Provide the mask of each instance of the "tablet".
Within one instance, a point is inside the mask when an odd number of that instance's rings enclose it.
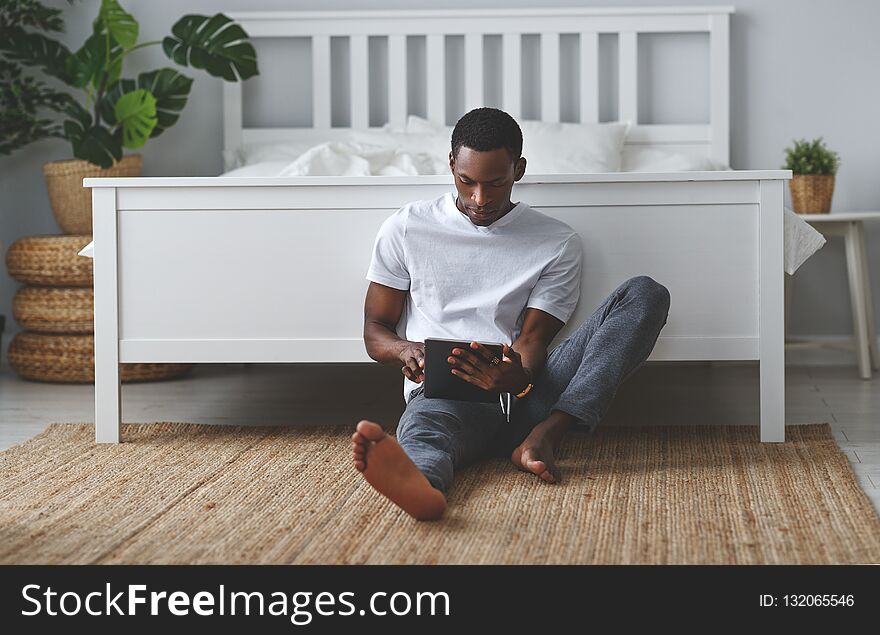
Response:
[[[490,403],[498,401],[500,393],[486,390],[469,382],[450,372],[453,368],[448,361],[454,348],[459,348],[473,352],[469,341],[437,338],[425,338],[425,362],[424,397],[429,398],[437,398]],[[503,358],[503,348],[501,343],[494,343],[478,342],[496,355],[499,359]]]

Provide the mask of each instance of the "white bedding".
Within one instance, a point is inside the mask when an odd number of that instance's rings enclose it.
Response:
[[[448,172],[448,157],[451,128],[437,125],[415,116],[410,116],[405,130],[386,129],[381,131],[333,131],[334,140],[322,142],[320,137],[314,135],[306,141],[245,145],[226,161],[235,167],[219,176],[254,177],[307,176],[350,176],[444,174]],[[574,124],[525,121],[521,123],[524,134],[523,154],[528,160],[527,174],[546,174],[609,172],[649,172],[723,170],[731,168],[715,164],[708,159],[650,148],[623,150],[630,123]],[[824,245],[824,236],[790,210],[785,209],[784,271],[792,275],[808,257]],[[93,257],[93,243],[89,243],[78,255]]]

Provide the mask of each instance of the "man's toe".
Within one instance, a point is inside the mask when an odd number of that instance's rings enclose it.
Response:
[[[539,460],[530,460],[528,463],[528,467],[530,471],[538,475],[539,475],[546,471],[546,466],[544,462]]]

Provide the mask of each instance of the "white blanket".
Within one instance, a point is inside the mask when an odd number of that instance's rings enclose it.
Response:
[[[345,142],[341,141],[321,144],[310,149],[280,171],[279,176],[399,176],[440,173],[447,166],[438,164],[433,155],[426,152],[412,152],[396,147],[386,147],[355,142]]]

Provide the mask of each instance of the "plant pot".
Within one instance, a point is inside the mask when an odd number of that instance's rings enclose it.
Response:
[[[91,188],[85,188],[82,184],[83,178],[100,177],[140,177],[142,165],[142,156],[138,154],[125,156],[111,167],[104,169],[84,160],[69,160],[48,162],[42,166],[46,179],[50,202],[57,223],[65,234],[92,234],[92,201]]]
[[[797,213],[830,213],[835,180],[835,175],[803,175],[795,174],[790,182],[790,189],[793,209]]]

